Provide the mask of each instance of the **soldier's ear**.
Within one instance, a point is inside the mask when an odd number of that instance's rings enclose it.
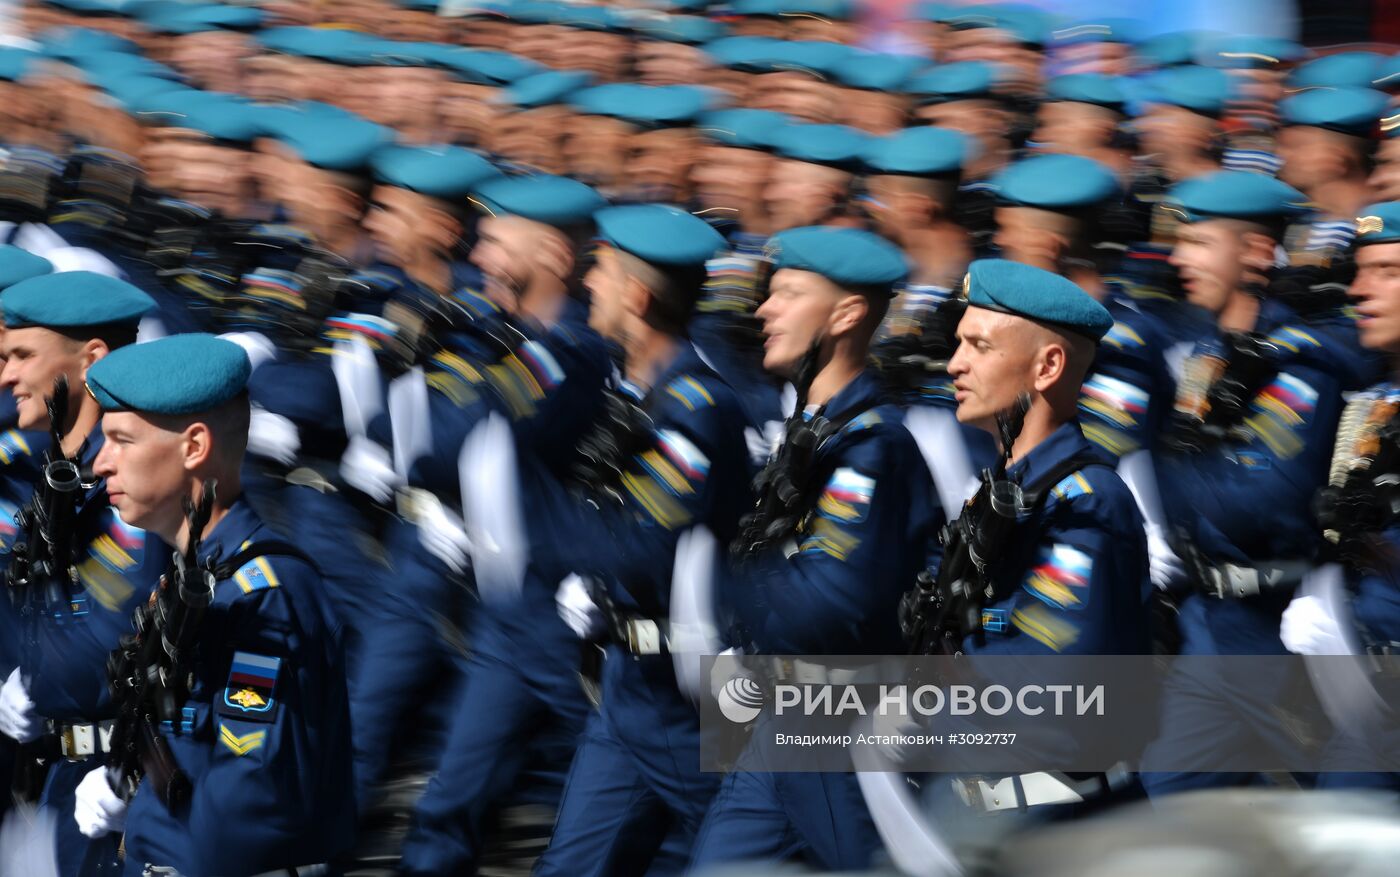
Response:
[[[1275,266],[1276,259],[1276,243],[1270,236],[1254,231],[1246,231],[1243,236],[1244,253],[1241,260],[1247,268],[1260,273],[1266,272]]]
[[[1037,393],[1044,394],[1052,387],[1059,383],[1068,370],[1069,352],[1064,343],[1054,342],[1042,346],[1040,354],[1037,358],[1033,384]]]
[[[828,334],[833,337],[839,337],[851,332],[861,325],[869,312],[869,301],[863,294],[845,294],[838,302],[829,321],[828,328]]]
[[[185,429],[182,436],[182,464],[186,471],[193,471],[203,466],[212,459],[213,451],[213,433],[209,426],[203,422],[197,421],[188,425]]]

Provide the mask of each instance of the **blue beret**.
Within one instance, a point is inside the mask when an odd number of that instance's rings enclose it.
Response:
[[[52,273],[54,269],[52,263],[44,258],[12,245],[0,245],[0,289],[7,288],[23,280]]]
[[[1149,103],[1157,103],[1181,107],[1204,115],[1217,116],[1223,112],[1231,95],[1231,84],[1229,75],[1217,68],[1183,65],[1159,72],[1147,80],[1144,99]]]
[[[351,114],[340,115],[324,111],[294,111],[268,114],[264,109],[258,115],[263,132],[276,137],[308,164],[325,170],[351,172],[359,171],[369,167],[374,155],[379,149],[392,141],[394,131]]]
[[[1390,102],[1385,93],[1366,88],[1350,88],[1338,87],[1309,89],[1280,101],[1279,110],[1285,125],[1317,127],[1358,136],[1371,136]]]
[[[907,84],[905,90],[920,97],[924,104],[993,97],[998,81],[997,69],[994,65],[977,61],[968,61],[942,65],[916,77]]]
[[[724,238],[706,222],[679,208],[657,204],[641,204],[605,208],[595,215],[599,239],[616,248],[652,264],[667,267],[701,267],[725,245]]]
[[[1120,190],[1117,178],[1109,168],[1093,159],[1072,155],[1048,154],[1025,159],[1006,168],[993,178],[992,183],[1002,201],[1008,204],[1052,210],[1073,210],[1100,204],[1118,195]]]
[[[476,84],[497,86],[510,84],[545,70],[542,66],[522,57],[506,52],[483,49],[432,44],[423,44],[427,46],[420,53],[425,59],[445,69],[460,80]]]
[[[1082,21],[1056,29],[1053,33],[1054,41],[1060,45],[1076,45],[1090,43],[1116,43],[1129,44],[1137,42],[1138,36],[1142,29],[1142,23],[1133,19],[1119,18],[1103,18]]]
[[[105,411],[128,411],[166,415],[186,415],[209,411],[245,391],[251,369],[248,356],[239,345],[213,335],[196,333],[173,335],[149,342],[125,346],[108,354],[88,368],[86,383],[89,392]]]
[[[850,20],[855,12],[856,4],[853,0],[780,0],[779,6],[780,14],[794,16],[814,16],[834,20]]]
[[[1002,4],[986,4],[963,7],[945,20],[952,27],[959,30],[989,28],[1003,32],[1019,43],[1030,45],[1043,45],[1049,40],[1052,20],[1043,10],[1023,4],[1006,3]]]
[[[1307,56],[1307,50],[1294,42],[1280,38],[1251,36],[1232,36],[1216,40],[1205,52],[1205,60],[1213,66],[1231,69],[1270,69],[1300,61]]]
[[[124,52],[136,54],[141,51],[134,42],[107,32],[88,28],[67,26],[45,30],[38,38],[44,55],[61,60],[69,60],[90,55],[97,52]]]
[[[163,114],[166,105],[161,98],[174,92],[199,92],[181,83],[165,78],[136,75],[111,78],[102,85],[105,92],[130,114],[137,116],[140,121],[166,125],[169,121]],[[145,117],[147,113],[152,114],[150,118]]]
[[[740,70],[755,70],[765,65],[767,60],[774,52],[774,44],[781,42],[766,36],[727,36],[706,44],[704,50],[718,65]]]
[[[569,3],[561,3],[557,7],[551,23],[575,29],[597,32],[613,32],[625,29],[625,18],[612,8],[607,6],[588,6]]]
[[[632,22],[632,27],[637,33],[656,40],[693,45],[699,45],[709,43],[726,35],[727,31],[723,24],[713,20],[693,15],[672,15],[652,16],[648,15],[635,18]]]
[[[181,88],[158,91],[152,87],[133,95],[131,108],[143,122],[196,131],[215,139],[236,143],[247,143],[262,134],[261,126],[249,104],[231,95]]]
[[[835,76],[838,70],[852,58],[860,56],[859,50],[845,44],[822,41],[789,41],[775,40],[770,43],[768,56],[758,65],[758,72],[797,71],[811,73],[823,78]]]
[[[873,141],[863,157],[870,174],[895,174],[915,176],[934,176],[959,173],[968,156],[976,150],[969,138],[959,132],[930,126],[906,129]]]
[[[1192,222],[1221,218],[1265,221],[1297,215],[1307,210],[1307,199],[1301,192],[1275,178],[1251,172],[1224,170],[1189,179],[1174,186],[1168,192],[1169,201],[1184,214],[1185,221]]]
[[[1152,68],[1167,68],[1194,63],[1202,40],[1202,34],[1197,31],[1177,31],[1152,37],[1142,42],[1136,47],[1135,52],[1145,65]]]
[[[377,181],[441,199],[450,200],[464,197],[484,182],[501,175],[501,171],[485,158],[470,150],[459,147],[416,147],[388,145],[375,152],[371,159],[371,166]]]
[[[714,111],[705,114],[697,121],[697,130],[717,143],[733,147],[755,149],[771,149],[780,130],[796,122],[792,117],[776,111],[747,108],[733,108]]]
[[[919,72],[930,66],[930,61],[919,56],[878,53],[862,53],[852,55],[836,66],[833,72],[838,81],[849,87],[875,91],[900,92],[908,81]]]
[[[11,47],[1,47],[0,52],[0,80],[11,81],[19,81],[26,75],[40,57],[39,53],[24,49]]]
[[[591,75],[583,71],[565,70],[552,70],[526,76],[504,89],[497,97],[499,103],[515,106],[522,109],[530,109],[562,103],[577,92],[590,86],[594,81]]]
[[[58,328],[110,325],[134,325],[156,305],[148,295],[129,283],[109,276],[83,271],[73,271],[41,275],[17,282],[0,293],[0,304],[7,328],[19,328],[32,326]]]
[[[1289,86],[1296,88],[1315,88],[1338,87],[1371,88],[1378,76],[1386,57],[1377,53],[1357,51],[1332,54],[1309,61],[1296,68],[1288,77]]]
[[[1400,202],[1385,202],[1370,205],[1364,208],[1356,219],[1357,227],[1355,246],[1359,247],[1374,244],[1400,242]]]
[[[910,13],[911,20],[935,23],[946,23],[960,13],[960,7],[952,3],[940,2],[931,2],[931,0],[915,3]]]
[[[964,291],[969,305],[1019,316],[1073,332],[1099,341],[1115,323],[1107,309],[1070,280],[1040,268],[1016,262],[998,259],[982,259],[970,263]]]
[[[1046,100],[1051,101],[1077,102],[1098,105],[1120,111],[1128,99],[1120,79],[1116,77],[1090,73],[1081,73],[1058,76],[1046,82]]]
[[[886,239],[865,230],[824,226],[809,226],[779,232],[770,239],[768,247],[775,269],[789,269],[807,271],[822,275],[838,285],[869,287],[892,290],[893,285],[907,277],[908,264],[902,251]]]
[[[713,104],[718,95],[703,87],[685,85],[651,86],[633,83],[612,83],[593,87],[574,94],[569,102],[575,109],[586,114],[612,117],[645,128],[654,128],[688,125]]]
[[[767,17],[776,17],[782,14],[782,5],[781,0],[734,0],[730,3],[731,11],[736,15],[748,17],[762,16]]]
[[[795,124],[779,130],[774,137],[774,150],[781,156],[794,160],[827,165],[854,172],[859,171],[863,165],[863,156],[872,141],[872,136],[849,126],[830,124]]]
[[[167,78],[177,80],[183,78],[174,69],[143,56],[120,52],[95,52],[69,61],[82,70],[89,82],[100,84],[108,78],[137,75]]]
[[[569,177],[539,174],[510,177],[499,177],[485,181],[473,194],[473,200],[494,215],[514,215],[556,227],[564,228],[590,222],[596,213],[607,206],[607,201],[592,187]]]
[[[1400,54],[1383,59],[1378,66],[1373,86],[1378,89],[1392,92],[1400,90]]]
[[[171,6],[162,6],[157,14],[144,16],[147,27],[161,32],[179,35],[225,30],[238,31],[249,31],[260,27],[264,17],[262,11],[254,7],[244,6],[230,6],[218,4],[189,4],[182,3]]]

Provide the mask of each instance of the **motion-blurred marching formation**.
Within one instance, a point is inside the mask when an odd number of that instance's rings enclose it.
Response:
[[[791,860],[843,871],[885,862],[886,847],[855,773],[768,773],[754,747],[727,773],[701,771],[696,655],[1391,654],[1400,647],[1400,391],[1388,381],[1400,350],[1400,54],[1311,50],[1276,39],[1188,32],[1142,38],[1146,22],[1061,20],[1017,4],[920,4],[871,51],[846,0],[647,0],[607,6],[541,1],[208,4],[175,0],[25,0],[0,51],[0,533],[9,575],[0,614],[0,763],[18,798],[55,813],[58,874],[226,875],[341,872],[363,864],[398,777],[431,775],[388,866],[408,875],[475,874],[512,806],[541,805],[558,814],[535,874],[671,874],[729,862]],[[1228,767],[1230,752],[1293,739],[1271,706],[1290,678],[1172,677],[1160,721]],[[984,817],[1259,781],[1220,770],[960,784],[964,802]],[[1321,772],[1306,785],[1400,789],[1397,774]],[[1366,746],[1336,713],[1328,752]]]

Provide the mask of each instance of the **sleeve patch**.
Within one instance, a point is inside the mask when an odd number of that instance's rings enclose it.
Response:
[[[1292,375],[1285,373],[1280,375],[1256,396],[1252,405],[1253,412],[1245,421],[1245,425],[1278,457],[1287,459],[1297,455],[1303,448],[1303,440],[1298,433],[1306,424],[1316,405],[1318,392],[1304,381]]]
[[[280,583],[266,556],[256,558],[239,568],[234,575],[234,579],[244,594],[250,593],[256,590],[278,587]]]
[[[658,434],[660,452],[692,482],[702,481],[707,477],[710,463],[706,455],[680,432],[668,429],[661,429]]]
[[[1093,567],[1093,561],[1086,553],[1068,545],[1057,544],[1042,550],[1036,564],[1030,572],[1023,586],[1033,596],[1054,608],[1064,610],[1080,610],[1084,608]]]
[[[1033,604],[1016,610],[1012,616],[1012,623],[1016,629],[1038,641],[1055,652],[1062,652],[1074,644],[1078,638],[1078,627],[1061,617],[1057,617],[1045,605]]]
[[[564,372],[547,348],[535,341],[527,341],[520,349],[519,356],[534,375],[537,381],[546,391],[552,390],[564,381]]]
[[[257,721],[270,722],[275,718],[277,704],[274,694],[282,660],[279,658],[243,652],[235,652],[228,681],[218,704],[218,714],[246,721]]]
[[[226,722],[220,722],[219,738],[221,744],[236,756],[242,757],[262,747],[266,741],[267,730],[259,730],[239,735]]]
[[[1285,326],[1269,337],[1269,341],[1295,353],[1307,348],[1320,347],[1320,343],[1314,335],[1295,327]]]
[[[871,428],[883,422],[883,419],[879,412],[872,409],[861,414],[848,423],[842,431],[847,433],[851,433]]]
[[[1093,374],[1084,385],[1080,401],[1080,409],[1120,429],[1134,429],[1147,411],[1149,400],[1148,392],[1135,385],[1103,374]]]
[[[868,514],[875,483],[873,478],[863,475],[853,468],[842,467],[837,469],[827,484],[818,502],[818,511],[822,516],[844,523],[857,523],[863,521]]]

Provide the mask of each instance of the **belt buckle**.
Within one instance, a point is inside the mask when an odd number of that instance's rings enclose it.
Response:
[[[96,729],[94,725],[88,724],[72,724],[63,726],[60,736],[62,755],[70,761],[83,761],[96,753]]]

